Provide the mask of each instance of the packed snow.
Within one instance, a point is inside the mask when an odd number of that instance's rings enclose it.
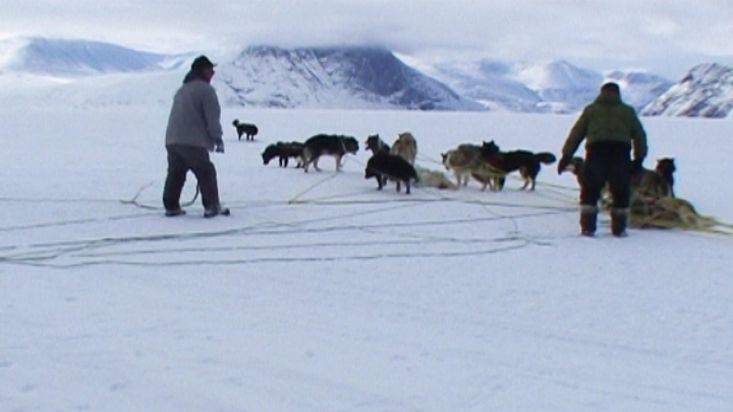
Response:
[[[373,180],[363,179],[364,151],[347,158],[343,172],[334,174],[333,159],[323,158],[321,173],[261,164],[260,152],[276,140],[302,140],[318,132],[353,134],[361,142],[375,132],[391,144],[398,132],[411,131],[419,142],[418,164],[438,170],[440,154],[460,143],[494,139],[502,148],[558,151],[575,115],[225,109],[226,154],[213,154],[223,201],[233,216],[202,219],[200,202],[188,207],[186,217],[164,218],[160,200],[166,165],[163,138],[168,109],[161,104],[45,106],[41,103],[0,108],[4,159],[0,223],[0,409],[10,411],[491,411],[729,411],[733,402],[733,275],[730,235],[674,230],[632,230],[626,240],[610,237],[605,215],[598,239],[578,237],[575,178],[544,166],[535,192],[518,191],[521,181],[510,179],[504,192],[481,192],[475,181],[455,192],[413,187],[413,194],[395,193],[393,184],[379,193]],[[675,156],[678,168],[675,193],[693,202],[701,213],[733,222],[729,179],[733,124],[728,121],[644,118],[650,141],[649,168],[657,157]],[[260,133],[254,143],[237,142],[231,119],[257,123]],[[182,200],[192,199],[196,180],[191,176]]]

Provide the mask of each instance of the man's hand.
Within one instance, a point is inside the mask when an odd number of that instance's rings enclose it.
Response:
[[[640,171],[643,167],[643,159],[633,159],[630,165],[630,170],[632,174]]]
[[[223,141],[218,141],[215,145],[215,152],[219,153],[223,153],[225,152],[224,145]]]
[[[570,164],[571,160],[571,158],[566,156],[562,156],[558,163],[558,167],[557,170],[559,175],[563,173],[567,168]]]

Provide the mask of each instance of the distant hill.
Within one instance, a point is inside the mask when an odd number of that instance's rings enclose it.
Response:
[[[604,81],[615,81],[620,84],[625,101],[639,109],[664,92],[671,83],[660,76],[639,72],[613,71],[606,74],[578,67],[564,60],[535,63],[519,63],[513,64],[495,60],[484,59],[477,61],[443,63],[436,65],[432,74],[465,96],[480,102],[488,108],[524,112],[567,113],[577,111],[596,97],[600,86]]]
[[[175,68],[181,65],[187,56],[183,55],[168,55],[139,51],[108,43],[83,40],[52,39],[36,37],[7,40],[0,43],[0,50],[3,56],[0,67],[5,71],[62,76],[76,76],[98,74],[123,73],[164,70]]]
[[[246,106],[285,108],[303,107],[314,108],[399,108],[415,110],[481,110],[481,106],[473,101],[462,97],[446,85],[408,66],[387,49],[376,47],[342,47],[285,49],[267,46],[247,47],[233,60],[220,65],[215,80],[222,95],[228,103]]]
[[[606,79],[603,81],[613,81],[619,84],[622,90],[622,96],[624,101],[633,106],[639,111],[662,94],[668,90],[673,83],[664,77],[651,73],[639,71],[623,71],[617,70],[606,73]]]
[[[695,67],[681,80],[671,87],[643,109],[642,113],[651,116],[678,116],[716,118],[733,117],[733,68],[713,63],[699,65]]]

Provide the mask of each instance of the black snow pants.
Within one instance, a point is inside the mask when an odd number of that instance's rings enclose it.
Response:
[[[607,182],[612,196],[614,209],[628,209],[630,199],[630,184],[631,166],[630,155],[631,145],[618,142],[598,142],[593,144],[586,149],[586,156],[583,174],[583,185],[581,189],[580,200],[581,205],[596,207],[601,196],[604,187]]]
[[[205,209],[211,209],[219,206],[219,198],[216,171],[214,165],[210,160],[208,150],[204,148],[184,145],[166,145],[168,163],[167,176],[163,196],[163,203],[166,210],[171,211],[180,209],[180,197],[186,179],[186,175],[189,170],[193,172],[198,182],[202,198],[202,202]]]

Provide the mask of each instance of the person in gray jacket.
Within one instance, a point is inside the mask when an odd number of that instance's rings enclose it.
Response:
[[[165,142],[167,153],[168,167],[163,196],[163,203],[166,210],[166,216],[175,216],[186,214],[180,205],[180,196],[189,170],[193,172],[198,182],[204,208],[204,217],[213,217],[220,214],[229,215],[229,210],[221,206],[218,191],[216,170],[209,157],[209,152],[213,150],[223,153],[224,149],[220,119],[221,111],[216,92],[210,84],[215,72],[214,65],[207,57],[202,55],[195,59],[181,86],[175,95],[167,126]]]

